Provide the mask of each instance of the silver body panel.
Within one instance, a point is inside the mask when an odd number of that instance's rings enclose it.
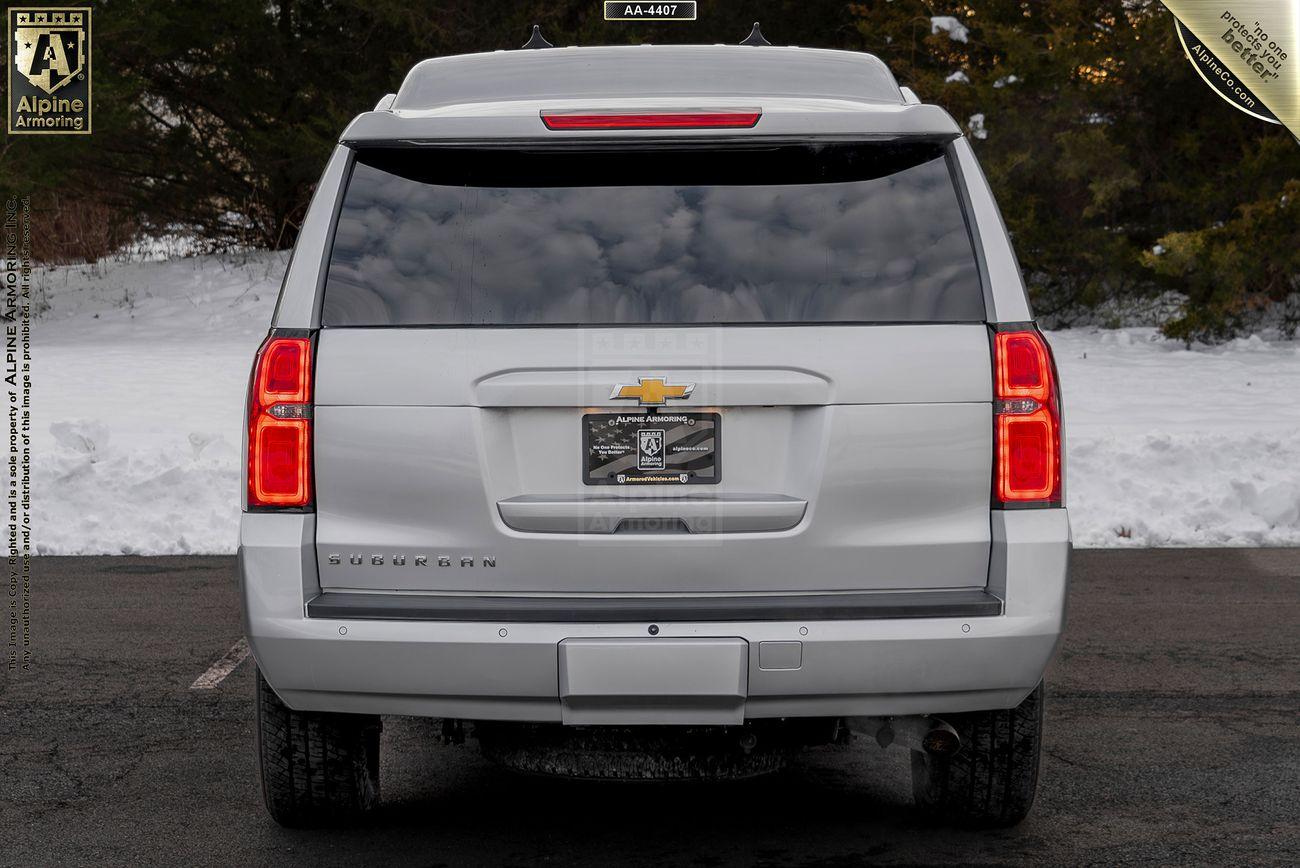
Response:
[[[672,401],[663,411],[716,407],[989,403],[992,392],[987,332],[982,324],[958,325],[557,328],[324,329],[319,336],[316,406],[474,407],[481,408],[595,407],[636,410],[636,404],[610,401],[611,386],[649,373],[695,384],[690,400]]]
[[[734,725],[743,724],[750,654],[747,641],[739,638],[570,638],[559,642],[558,671],[562,723],[574,725],[674,723],[686,714],[696,723]]]
[[[394,98],[393,109],[401,112],[428,111],[507,100],[602,99],[642,100],[662,98],[693,100],[710,96],[745,101],[757,98],[823,98],[884,105],[903,103],[904,97],[888,67],[877,57],[862,52],[770,46],[756,53],[751,47],[728,45],[646,45],[638,46],[574,46],[544,51],[501,51],[428,59],[413,66]]]
[[[325,589],[529,593],[717,593],[982,587],[987,581],[992,425],[987,333],[983,325],[669,329],[325,329],[319,337],[316,420],[317,553]],[[719,408],[724,442],[722,482],[711,486],[614,488],[583,486],[578,431],[585,410],[621,410],[609,397],[612,385],[648,372],[696,385],[682,409]],[[674,535],[556,534],[557,527],[520,527],[524,511],[580,525],[605,521],[621,508],[611,498],[628,500],[621,509],[639,516],[721,525],[752,522],[760,511],[795,517],[774,531]],[[417,555],[450,558],[452,568],[415,568]],[[495,558],[491,571],[458,567],[464,556]],[[799,368],[771,368],[775,349]]]
[[[288,704],[299,709],[578,723],[736,723],[748,718],[942,713],[1015,706],[1039,681],[1063,630],[1070,541],[1065,509],[991,510],[992,382],[987,327],[973,324],[584,328],[326,328],[318,332],[314,411],[315,513],[244,513],[239,558],[248,636],[264,676]],[[761,124],[726,136],[833,137],[958,134],[946,112],[906,97],[875,57],[816,51],[802,92],[783,87],[779,66],[729,90],[724,70],[760,49],[638,49],[542,50],[507,62],[534,70],[530,93],[472,97],[494,74],[490,54],[417,65],[397,95],[356,119],[342,141],[393,141],[434,148],[441,143],[598,139],[607,133],[544,133],[537,114],[546,108],[762,106]],[[563,598],[949,592],[982,588],[1003,602],[1001,614],[986,616],[655,623],[629,622],[510,623],[307,617],[306,603],[322,593]],[[611,398],[611,387],[649,374],[695,385],[690,397],[664,409],[721,413],[722,477],[717,485],[594,488],[583,484],[577,430],[586,412],[636,412]],[[956,137],[947,148],[976,253],[988,322],[1031,321],[1023,282],[996,204],[967,141]],[[272,324],[278,329],[320,329],[322,271],[351,150],[342,144],[332,156],[304,221]],[[694,92],[629,94],[615,71],[635,52],[634,66],[688,62],[720,71]],[[665,520],[680,533],[625,532],[625,521]],[[703,132],[630,131],[619,138],[692,138]],[[863,75],[863,92],[849,99],[836,76]]]
[[[789,530],[801,522],[807,511],[807,501],[783,495],[747,495],[743,494],[670,496],[655,498],[571,494],[555,496],[523,495],[496,502],[504,525],[514,530],[538,533],[617,533],[626,522],[654,520],[680,523],[691,534],[719,533],[723,534]]]
[[[743,639],[747,646],[744,718],[927,714],[1013,707],[1038,683],[1057,646],[1063,628],[1068,581],[1069,529],[1064,509],[995,512],[988,587],[1004,599],[1003,613],[997,617],[657,624],[660,639]],[[562,721],[560,646],[565,640],[648,639],[646,623],[566,623],[420,622],[305,618],[304,601],[317,594],[313,515],[246,514],[242,521],[240,555],[243,599],[250,643],[266,678],[289,705],[299,709],[525,721]],[[759,649],[767,642],[800,642],[799,669],[762,668]],[[714,708],[701,713],[688,704],[644,714],[640,722],[712,723]]]

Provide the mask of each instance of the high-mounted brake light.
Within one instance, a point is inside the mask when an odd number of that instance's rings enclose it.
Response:
[[[626,111],[568,110],[541,110],[540,118],[549,130],[636,129],[737,128],[753,128],[763,114],[759,108],[737,108],[732,109],[687,111],[675,110],[630,110]]]
[[[253,507],[305,507],[311,505],[311,401],[312,345],[308,337],[281,337],[273,335],[265,340],[258,352],[253,374],[248,413],[248,506]]]
[[[994,500],[1003,505],[1059,507],[1062,503],[1061,484],[1061,427],[1059,390],[1050,349],[1039,331],[1031,326],[1002,326],[994,335],[995,423],[995,467]]]

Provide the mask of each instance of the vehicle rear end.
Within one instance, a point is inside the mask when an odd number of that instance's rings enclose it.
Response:
[[[649,48],[545,50],[429,61],[413,70],[399,94],[353,122],[329,164],[309,212],[251,385],[248,484],[240,550],[248,629],[270,708],[329,717],[360,746],[352,790],[366,791],[370,715],[412,714],[478,722],[485,732],[654,726],[725,733],[738,744],[788,730],[832,737],[846,720],[886,741],[950,730],[960,745],[962,715],[1001,713],[1033,700],[1062,628],[1070,538],[1063,496],[1060,403],[1049,349],[1033,324],[1007,235],[968,145],[944,111],[909,100],[874,57],[792,48]]]

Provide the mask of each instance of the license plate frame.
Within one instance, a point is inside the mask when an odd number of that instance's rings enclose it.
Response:
[[[632,487],[643,485],[684,485],[717,484],[721,482],[721,413],[715,410],[693,411],[644,413],[599,411],[583,413],[581,421],[582,446],[581,465],[584,484]]]

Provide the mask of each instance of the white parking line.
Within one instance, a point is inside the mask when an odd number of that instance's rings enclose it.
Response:
[[[249,656],[250,650],[246,639],[241,638],[218,660],[193,682],[189,689],[196,690],[206,690],[215,688]]]

